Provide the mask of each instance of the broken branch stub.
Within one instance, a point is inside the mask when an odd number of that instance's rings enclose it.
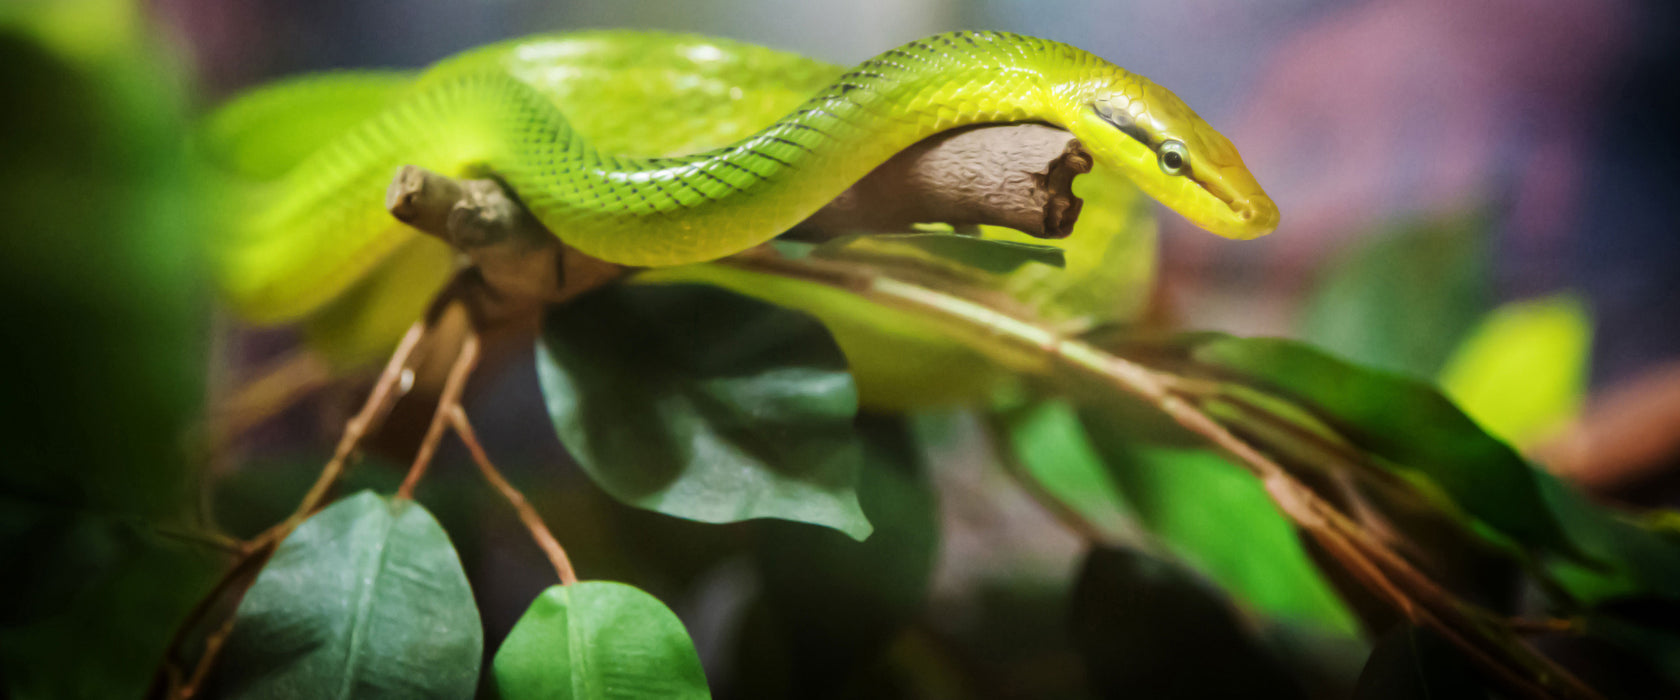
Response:
[[[1083,202],[1071,192],[1074,176],[1091,171],[1092,158],[1068,131],[1041,124],[1015,124],[958,129],[933,135],[891,158],[793,230],[802,237],[825,238],[860,232],[902,232],[919,223],[1004,226],[1041,238],[1062,238],[1071,233]]]

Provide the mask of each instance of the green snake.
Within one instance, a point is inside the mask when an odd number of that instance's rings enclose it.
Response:
[[[1274,230],[1279,214],[1231,144],[1168,90],[1080,49],[1056,42],[999,32],[952,32],[909,43],[848,69],[730,40],[644,32],[608,31],[518,39],[468,51],[417,74],[394,72],[341,73],[290,80],[237,99],[208,120],[208,151],[243,177],[217,246],[220,286],[233,307],[251,322],[285,322],[316,313],[404,250],[416,234],[392,222],[382,205],[385,187],[400,164],[414,164],[454,176],[499,177],[563,243],[599,259],[634,266],[672,266],[717,259],[765,242],[812,214],[893,154],[934,133],[980,123],[1043,122],[1069,130],[1101,165],[1116,169],[1146,194],[1211,232],[1231,238],[1252,238]]]

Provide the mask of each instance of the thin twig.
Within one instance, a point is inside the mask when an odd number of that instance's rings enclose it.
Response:
[[[520,492],[505,479],[494,466],[483,449],[463,409],[457,404],[449,407],[448,418],[485,477],[502,495],[516,511],[538,545],[549,559],[563,585],[572,585],[578,580],[574,569],[564,549],[546,526],[541,517]]]
[[[463,339],[457,356],[446,379],[434,415],[407,475],[396,493],[396,499],[412,499],[414,490],[430,466],[449,422],[448,415],[450,407],[458,406],[467,381],[478,362],[480,353],[480,338],[475,330],[469,330]]]
[[[202,687],[213,667],[213,662],[218,656],[232,632],[237,619],[236,615],[229,615],[218,628],[206,639],[205,648],[191,675],[179,689],[179,694],[171,696],[182,700],[193,698]]]
[[[1512,617],[1504,622],[1515,633],[1527,635],[1564,634],[1580,631],[1578,623],[1570,619],[1553,618],[1533,619]]]
[[[142,526],[160,536],[188,543],[219,550],[225,553],[237,555],[244,555],[249,549],[248,544],[236,539],[216,532],[191,530],[162,526]]]
[[[420,343],[432,326],[429,318],[413,324],[398,345],[361,410],[349,421],[333,456],[292,515],[287,520],[265,532],[259,539],[270,538],[278,541],[309,516],[321,503],[342,475],[350,457],[357,449],[362,441],[384,418],[402,395],[398,389]]]
[[[194,666],[193,672],[184,681],[179,670],[174,666],[173,659],[190,632],[238,582],[254,578],[271,552],[275,541],[252,543],[242,558],[237,561],[195,606],[177,629],[168,648],[159,678],[154,678],[154,683],[163,683],[166,697],[176,700],[184,700],[194,697],[200,688],[221,648],[219,640],[230,633],[234,618],[231,614],[206,641],[205,647]]]

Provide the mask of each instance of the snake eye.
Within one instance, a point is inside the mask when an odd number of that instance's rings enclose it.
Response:
[[[1188,171],[1188,151],[1182,142],[1174,140],[1166,140],[1159,146],[1159,163],[1162,170],[1169,175],[1181,175]]]

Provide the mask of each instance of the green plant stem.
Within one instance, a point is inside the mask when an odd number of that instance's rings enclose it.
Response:
[[[399,389],[404,373],[409,372],[422,340],[430,334],[432,316],[427,319],[416,322],[407,332],[392,355],[361,410],[349,421],[331,459],[291,516],[285,521],[259,536],[258,541],[271,540],[277,542],[298,525],[320,506],[332,488],[341,477],[350,459],[366,436],[381,422],[405,391]]]
[[[903,282],[864,270],[810,259],[787,260],[761,248],[722,262],[740,269],[837,287],[885,306],[917,314],[964,339],[975,348],[1007,366],[1019,367],[1024,356],[1038,356],[1050,367],[1072,372],[1142,399],[1231,456],[1261,480],[1279,510],[1323,545],[1347,570],[1414,622],[1435,629],[1523,697],[1595,699],[1602,697],[1558,665],[1524,645],[1511,629],[1492,614],[1452,595],[1314,493],[1268,455],[1239,438],[1172,388],[1173,378],[1076,339],[1067,338],[1033,323],[950,292]]]

